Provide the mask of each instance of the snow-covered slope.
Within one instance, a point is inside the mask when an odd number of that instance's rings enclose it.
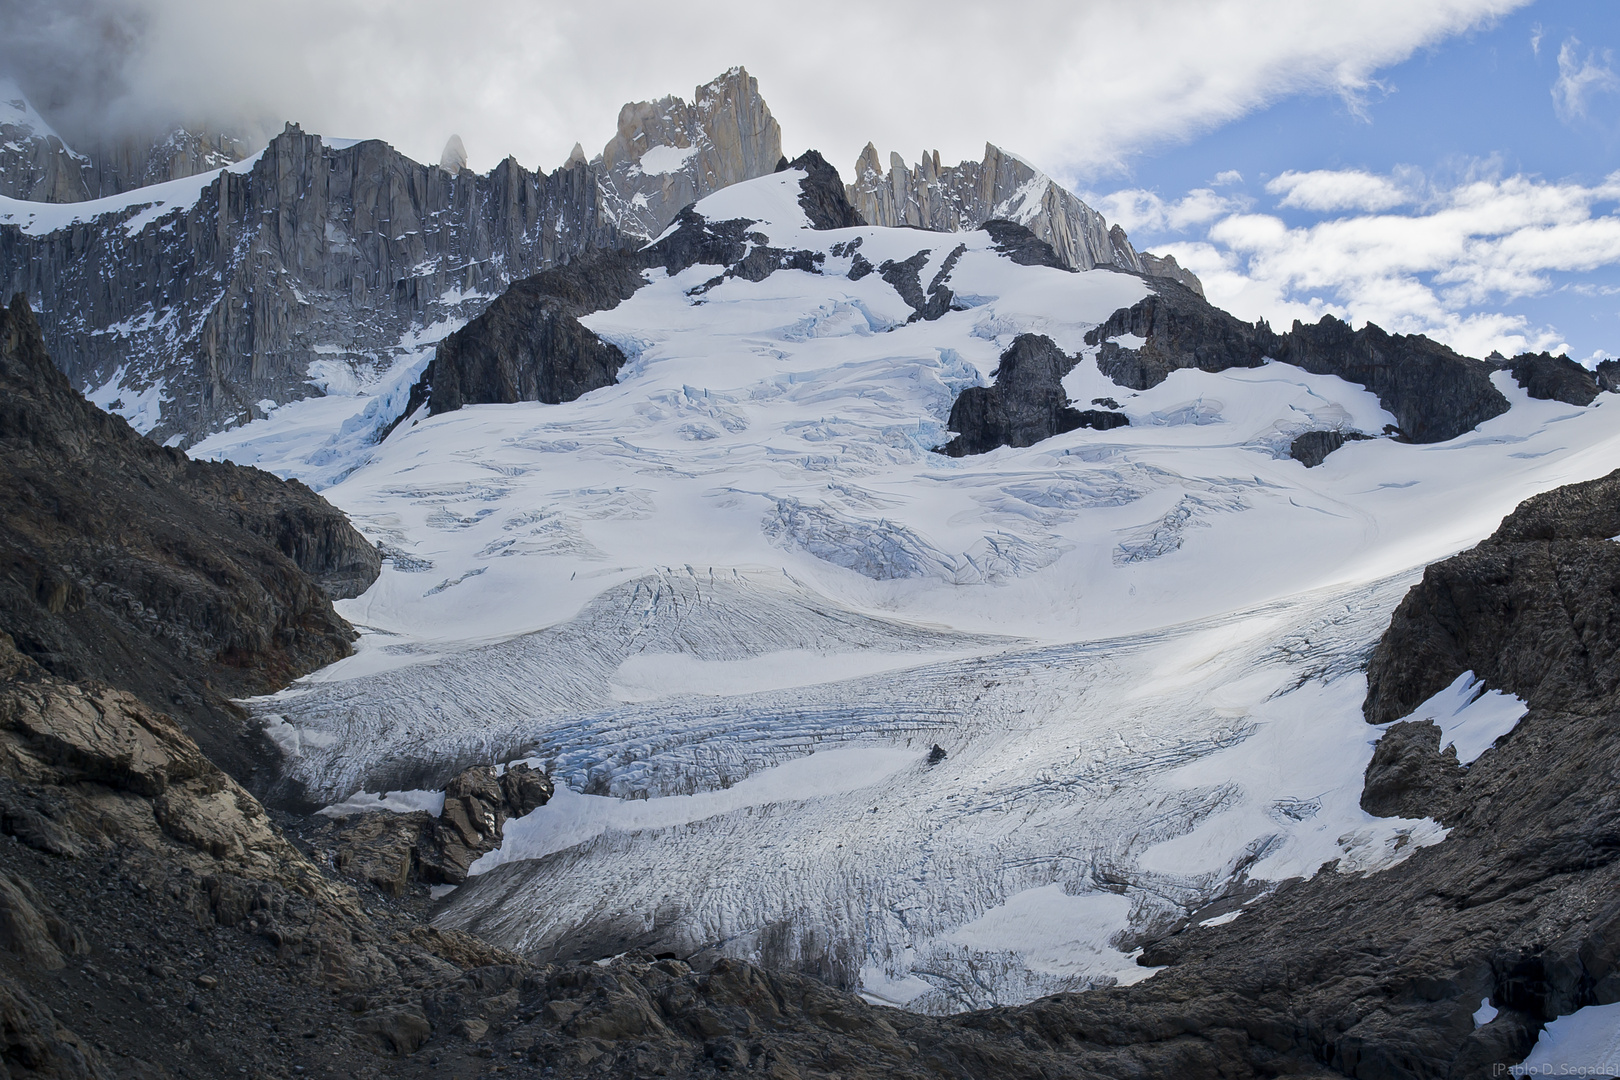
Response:
[[[1287,455],[1304,430],[1381,432],[1392,419],[1362,387],[1276,363],[1215,373],[1180,369],[1150,390],[1132,393],[1101,376],[1083,334],[1150,288],[1136,275],[1015,264],[984,232],[808,228],[792,170],[725,189],[696,206],[711,221],[747,217],[771,247],[819,253],[818,273],[782,268],[754,282],[699,264],[671,277],[660,268],[632,298],[583,322],[630,357],[616,384],[563,404],[478,405],[401,424],[380,446],[360,446],[366,416],[282,411],[204,444],[207,453],[311,479],[390,555],[380,581],[341,611],[365,631],[358,654],[253,707],[287,751],[286,776],[326,802],[366,789],[433,788],[465,764],[525,758],[545,763],[568,793],[518,823],[438,917],[539,955],[601,956],[632,946],[791,965],[924,1009],[952,1010],[1151,974],[1130,960],[1140,935],[1182,918],[1230,918],[1256,889],[1338,859],[1341,872],[1373,872],[1445,836],[1433,822],[1368,817],[1357,804],[1375,730],[1362,721],[1363,658],[1422,565],[1477,541],[1527,494],[1610,471],[1620,450],[1620,405],[1604,394],[1591,408],[1530,399],[1504,371],[1493,377],[1512,409],[1449,443],[1350,442],[1312,470]],[[956,393],[989,382],[1001,354],[1021,333],[1043,333],[1082,359],[1064,385],[1078,408],[1111,397],[1132,424],[954,460],[937,454]],[[921,254],[920,281],[948,284],[958,309],[922,320],[874,267]]]

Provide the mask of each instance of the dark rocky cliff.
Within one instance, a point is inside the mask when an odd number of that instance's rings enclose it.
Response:
[[[353,630],[331,610],[331,598],[358,595],[380,572],[380,556],[333,507],[302,485],[249,468],[195,461],[140,437],[123,421],[89,405],[52,364],[32,313],[20,295],[0,315],[0,625],[24,653],[62,679],[98,679],[131,690],[154,708],[172,711],[213,758],[237,775],[249,776],[261,738],[243,731],[243,715],[228,698],[267,691],[349,653]]]
[[[122,372],[122,385],[142,390],[162,379],[170,399],[150,437],[191,439],[256,416],[259,400],[286,401],[313,393],[310,368],[317,361],[363,374],[386,368],[412,334],[442,319],[466,319],[512,281],[590,249],[615,246],[618,233],[603,212],[595,171],[582,160],[551,173],[529,172],[509,158],[484,177],[418,164],[376,140],[336,148],[290,124],[246,171],[226,171],[207,183],[197,201],[125,226],[144,206],[39,236],[0,225],[0,289],[27,292],[41,308],[48,349],[76,387],[99,386]]]
[[[1064,353],[1048,337],[1026,334],[1018,336],[1002,355],[991,387],[968,387],[958,397],[949,415],[948,428],[961,433],[942,448],[942,452],[953,457],[984,453],[999,446],[1023,447],[1080,427],[1111,428],[1129,424],[1122,413],[1100,410],[1077,410],[1070,406],[1061,382],[1078,360]]]
[[[1242,322],[1173,282],[1155,281],[1154,293],[1131,307],[1115,312],[1102,326],[1087,335],[1087,344],[1100,346],[1097,366],[1117,384],[1141,391],[1162,382],[1171,371],[1190,367],[1214,373],[1234,367],[1256,367],[1269,358],[1318,374],[1334,375],[1365,386],[1396,419],[1400,437],[1416,443],[1446,441],[1507,410],[1508,402],[1489,381],[1493,365],[1460,356],[1448,348],[1420,335],[1391,335],[1371,323],[1357,331],[1329,315],[1313,326],[1296,322],[1289,332],[1277,335],[1263,321],[1253,325]],[[1129,334],[1146,339],[1141,348],[1127,348],[1112,339]]]

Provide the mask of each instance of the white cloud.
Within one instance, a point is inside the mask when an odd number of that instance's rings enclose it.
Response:
[[[77,103],[79,118],[140,113],[193,117],[200,111],[261,118],[277,129],[284,118],[329,135],[382,137],[418,159],[435,160],[451,132],[463,135],[474,166],[485,169],[510,152],[528,165],[559,165],[577,138],[589,149],[606,143],[622,102],[682,93],[739,62],[753,73],[783,126],[790,153],[813,145],[846,170],[868,138],[884,150],[938,148],[947,160],[978,157],[987,138],[1069,180],[1106,174],[1138,150],[1199,134],[1291,94],[1361,92],[1381,68],[1523,5],[1526,0],[1360,0],[1031,0],[993,5],[961,0],[838,1],[814,11],[738,0],[695,0],[679,6],[642,0],[597,0],[592,4],[499,0],[451,4],[433,0],[282,0],[274,4],[221,3],[217,0],[0,0],[0,68],[14,65],[27,83],[50,84],[64,111]]]
[[[1523,176],[1470,180],[1442,190],[1428,185],[1420,205],[1404,213],[1370,211],[1328,216],[1307,224],[1292,224],[1271,213],[1231,212],[1176,242],[1152,245],[1201,276],[1210,300],[1245,319],[1268,318],[1275,325],[1332,313],[1359,325],[1372,321],[1393,332],[1428,334],[1470,355],[1564,347],[1563,338],[1553,328],[1532,326],[1523,316],[1484,309],[1560,289],[1556,275],[1620,267],[1620,175],[1619,171],[1599,183],[1551,182]],[[1305,174],[1320,191],[1411,191],[1420,186],[1409,169],[1384,177],[1357,171]],[[1177,205],[1139,191],[1123,191],[1101,200],[1104,205],[1136,208],[1144,223],[1163,231],[1189,233],[1171,225],[1168,211],[1152,217],[1156,207]],[[1355,202],[1322,197],[1317,203],[1296,202],[1307,209],[1343,208]],[[1290,182],[1277,188],[1293,194],[1304,185]]]
[[[1109,223],[1120,225],[1129,233],[1138,229],[1152,232],[1181,231],[1191,227],[1208,223],[1224,215],[1246,210],[1253,202],[1244,195],[1223,196],[1210,189],[1195,189],[1179,200],[1168,202],[1153,192],[1140,189],[1127,189],[1100,196],[1087,196],[1087,200],[1102,213]]]
[[[1214,186],[1225,186],[1233,184],[1242,184],[1244,179],[1242,173],[1236,170],[1225,170],[1217,173],[1213,181]]]
[[[1572,37],[1563,41],[1557,60],[1560,73],[1551,90],[1557,114],[1563,122],[1568,123],[1586,116],[1589,101],[1595,95],[1620,89],[1620,78],[1612,68],[1612,54],[1608,49],[1598,53],[1589,51],[1583,59],[1579,53],[1580,40]]]
[[[1413,196],[1388,178],[1353,170],[1340,171],[1314,170],[1305,172],[1287,171],[1265,184],[1268,193],[1282,195],[1280,206],[1319,211],[1351,209],[1374,211],[1387,210],[1413,201]]]

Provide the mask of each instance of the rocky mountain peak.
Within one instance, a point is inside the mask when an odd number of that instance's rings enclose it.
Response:
[[[15,81],[0,78],[0,194],[11,198],[50,202],[75,201],[90,197],[82,174],[89,161],[81,155],[74,153],[29,102]]]
[[[115,195],[142,187],[210,172],[246,159],[255,147],[237,134],[214,130],[204,123],[186,123],[161,132],[139,132],[103,139],[78,151],[69,146],[31,104],[14,80],[0,80],[0,195],[34,202],[69,203]]]
[[[650,239],[658,235],[684,206],[733,183],[770,174],[782,156],[781,129],[759,92],[757,81],[741,67],[735,67],[708,83],[695,88],[692,103],[671,95],[656,101],[628,103],[620,111],[617,133],[597,159],[606,207],[615,218],[622,234]]]
[[[987,142],[981,162],[965,161],[955,166],[942,166],[938,151],[925,151],[914,168],[892,151],[886,176],[876,146],[870,142],[857,159],[848,192],[850,202],[869,224],[888,226],[908,226],[940,231],[962,231],[978,228],[988,220],[1004,219],[1023,225],[1052,246],[1064,263],[1075,270],[1088,270],[1098,265],[1177,280],[1202,296],[1201,282],[1172,259],[1135,251],[1120,226],[1109,227],[1102,215],[1020,157]]]

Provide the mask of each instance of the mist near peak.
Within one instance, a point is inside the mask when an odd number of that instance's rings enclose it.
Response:
[[[993,9],[961,0],[869,6],[838,3],[814,19],[731,0],[704,0],[676,9],[632,0],[605,0],[588,8],[498,0],[453,7],[425,0],[287,0],[273,5],[194,0],[0,0],[0,75],[10,74],[65,138],[83,142],[199,124],[260,143],[289,120],[330,137],[380,137],[419,161],[437,161],[450,134],[463,136],[471,167],[483,171],[510,154],[529,166],[560,166],[576,141],[598,148],[613,134],[622,103],[681,95],[738,63],[749,68],[794,151],[813,146],[846,171],[869,139],[912,160],[921,149],[939,149],[943,160],[978,159],[986,139],[1016,152],[1066,182],[1119,173],[1134,154],[1201,133],[1290,94],[1329,93],[1355,98],[1383,67],[1522,6],[1524,0],[1442,0],[1424,5],[1378,0],[1355,6],[1276,0],[1109,0],[1083,5],[1037,0]]]

